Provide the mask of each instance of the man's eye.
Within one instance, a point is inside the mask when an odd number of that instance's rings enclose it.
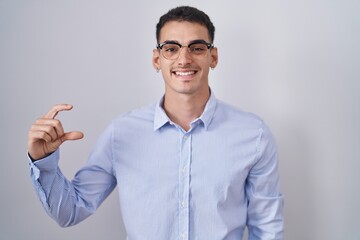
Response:
[[[206,46],[201,44],[202,45],[197,45],[191,46],[191,52],[198,53],[199,53],[203,52],[207,50]]]
[[[179,47],[177,46],[164,46],[164,48],[163,49],[167,52],[174,52],[178,51]]]

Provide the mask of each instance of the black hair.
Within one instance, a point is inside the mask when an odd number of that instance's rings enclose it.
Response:
[[[167,22],[174,21],[185,21],[194,23],[198,23],[206,27],[210,38],[210,42],[213,43],[214,39],[215,28],[208,15],[202,11],[196,8],[188,6],[182,6],[171,9],[167,13],[160,17],[159,21],[156,26],[156,39],[158,44],[160,40],[160,32],[162,28]]]

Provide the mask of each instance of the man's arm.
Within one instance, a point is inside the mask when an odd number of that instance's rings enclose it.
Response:
[[[246,192],[248,199],[248,218],[247,222],[249,233],[249,239],[256,240],[284,240],[283,200],[283,196],[280,192],[279,182],[278,161],[277,152],[275,142],[268,128],[264,125],[260,132],[257,144],[257,160],[255,164],[252,168],[248,176],[246,184]]]
[[[59,156],[59,147],[65,140],[76,140],[83,137],[82,132],[73,132],[65,133],[60,120],[54,119],[58,112],[71,109],[72,105],[57,105],[52,108],[44,117],[37,120],[30,129],[28,146],[32,182],[38,196],[45,210],[59,225],[64,227],[76,224],[92,214],[102,202],[111,192],[117,183],[112,173],[111,164],[107,163],[111,161],[111,133],[110,128],[99,141],[98,148],[94,150],[92,156],[87,165],[80,170],[72,181],[67,180],[61,172],[58,166]],[[101,162],[96,160],[101,158]]]

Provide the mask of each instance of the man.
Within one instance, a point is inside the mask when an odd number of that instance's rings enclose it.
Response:
[[[163,15],[157,25],[157,47],[153,52],[153,66],[157,71],[161,71],[165,84],[165,94],[158,103],[126,113],[114,120],[100,137],[86,164],[76,175],[72,181],[66,180],[58,167],[59,147],[64,141],[81,139],[84,135],[80,132],[65,132],[59,120],[55,119],[58,112],[72,109],[71,105],[56,105],[42,118],[36,121],[30,130],[28,147],[33,184],[46,211],[62,226],[68,226],[76,224],[92,214],[117,185],[119,190],[119,197],[123,220],[128,240],[170,240],[174,239],[225,240],[242,239],[245,227],[249,229],[249,239],[283,239],[283,198],[279,190],[278,161],[274,141],[269,130],[259,118],[253,115],[236,109],[216,99],[209,87],[208,77],[210,68],[215,68],[218,61],[218,51],[213,45],[215,28],[207,15],[203,12],[191,7],[178,7]]]

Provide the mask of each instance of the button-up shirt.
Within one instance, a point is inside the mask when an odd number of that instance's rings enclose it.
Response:
[[[158,103],[126,113],[114,120],[100,136],[85,166],[79,170],[72,181],[67,180],[58,168],[59,150],[44,159],[29,163],[33,184],[45,210],[53,218],[62,226],[68,226],[76,224],[92,214],[117,185],[123,220],[128,240],[241,240],[247,225],[250,239],[272,240],[283,239],[283,197],[279,190],[278,160],[274,140],[267,126],[257,116],[237,109],[219,100],[217,100],[212,92],[202,115],[191,123],[190,129],[186,131],[169,119],[162,107],[162,98]]]

